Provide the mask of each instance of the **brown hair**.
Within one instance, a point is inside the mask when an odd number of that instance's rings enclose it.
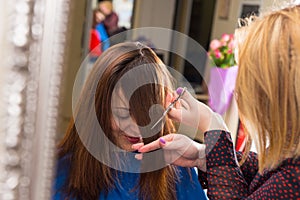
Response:
[[[247,35],[243,44],[239,44],[239,72],[237,78],[236,85],[237,103],[241,118],[249,133],[249,137],[253,138],[258,150],[259,166],[260,173],[265,169],[275,169],[284,159],[291,158],[297,158],[300,154],[300,146],[299,142],[300,128],[300,69],[299,65],[300,59],[300,5],[280,10],[258,18],[246,28]]]
[[[98,23],[97,18],[97,12],[100,12],[96,9],[93,10],[92,23],[92,28],[95,29]]]
[[[111,168],[96,159],[87,149],[82,139],[86,136],[93,136],[97,135],[96,139],[91,139],[91,141],[97,140],[97,147],[102,147],[99,157],[110,158],[111,153],[109,147],[104,141],[105,137],[116,144],[116,140],[111,133],[112,127],[112,119],[111,100],[113,91],[118,82],[122,82],[121,77],[131,70],[143,65],[147,65],[149,70],[144,70],[137,77],[132,77],[130,83],[124,82],[127,84],[137,84],[146,77],[152,79],[153,83],[147,84],[140,87],[134,92],[129,101],[131,111],[131,115],[136,121],[138,125],[143,126],[148,124],[150,120],[148,113],[150,107],[154,104],[159,104],[164,105],[167,90],[172,87],[170,74],[162,62],[150,48],[129,42],[116,45],[104,52],[96,62],[88,78],[79,100],[78,106],[76,111],[65,136],[59,145],[59,159],[70,154],[70,172],[64,188],[65,193],[70,197],[89,199],[97,199],[101,192],[107,193],[112,189],[118,181],[117,170]],[[176,199],[175,188],[175,184],[177,179],[175,167],[169,165],[158,170],[141,174],[137,187],[139,187],[139,198],[142,199],[164,200],[169,199]],[[143,138],[143,143],[148,143],[164,135],[174,131],[174,127],[171,121],[167,120],[163,129],[153,136]],[[105,136],[95,132],[95,127],[100,124]],[[91,113],[94,108],[97,116],[97,122],[91,119]],[[80,129],[81,122],[84,126],[84,130]],[[97,91],[93,95],[93,88]],[[121,84],[122,88],[125,83]]]
[[[92,29],[95,29],[98,24],[102,22],[100,21],[99,23],[98,18],[97,14],[98,15],[101,14],[99,15],[103,16],[103,20],[105,18],[104,14],[98,9],[94,9],[93,11],[92,22]]]

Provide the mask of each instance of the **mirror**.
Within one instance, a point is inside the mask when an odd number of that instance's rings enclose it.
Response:
[[[1,128],[0,135],[0,168],[1,172],[0,179],[0,199],[22,199],[26,200],[43,199],[50,199],[55,166],[56,142],[61,138],[65,131],[66,125],[71,115],[71,101],[73,82],[77,71],[83,59],[88,52],[89,34],[91,22],[92,8],[99,3],[91,0],[78,1],[24,0],[0,1],[0,27],[0,53],[1,57],[0,90],[0,124]],[[130,28],[134,0],[121,1],[126,3],[126,7],[118,7],[116,11],[120,14],[120,25]],[[113,2],[119,5],[120,1],[116,0]]]
[[[0,52],[1,58],[1,99],[0,103],[1,107],[1,129],[0,152],[1,158],[0,167],[1,171],[0,180],[0,199],[50,199],[53,173],[55,162],[55,144],[58,131],[60,115],[59,111],[61,100],[62,88],[68,63],[67,54],[72,44],[68,31],[72,30],[72,10],[79,6],[85,8],[89,1],[75,2],[68,1],[37,0],[33,1],[22,0],[18,1],[0,1],[1,15],[0,23],[1,25],[0,36],[1,48]],[[81,13],[85,13],[84,9]]]

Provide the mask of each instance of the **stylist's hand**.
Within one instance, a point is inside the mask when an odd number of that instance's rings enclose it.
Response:
[[[140,143],[132,145],[132,148],[139,151],[139,152],[144,153],[158,149],[163,148],[166,162],[172,164],[184,167],[198,167],[201,171],[206,171],[205,145],[196,142],[192,140],[186,136],[181,134],[170,134],[163,136],[156,140],[146,145]],[[142,154],[136,154],[136,158],[140,160],[142,159]]]
[[[176,103],[175,107],[171,109],[168,115],[172,120],[179,122],[181,122],[187,125],[198,129],[203,133],[210,130],[225,130],[227,131],[228,129],[222,118],[219,114],[215,113],[206,105],[195,99],[187,90],[183,95],[181,99]],[[181,94],[183,88],[179,88],[176,90],[177,94]],[[171,102],[166,102],[169,103]]]

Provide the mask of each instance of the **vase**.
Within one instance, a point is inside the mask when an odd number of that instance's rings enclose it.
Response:
[[[210,77],[208,85],[209,98],[209,102],[208,103],[212,110],[222,115],[226,112],[232,100],[234,91],[237,74],[238,70],[238,66],[231,66],[233,67],[226,68],[212,67],[210,71]]]

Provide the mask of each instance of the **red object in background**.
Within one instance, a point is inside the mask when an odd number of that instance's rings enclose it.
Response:
[[[97,57],[101,55],[102,52],[101,47],[101,40],[100,35],[96,29],[92,29],[90,33],[90,44],[89,48],[91,53],[93,56],[97,56]]]
[[[237,152],[238,151],[243,152],[245,148],[246,142],[246,134],[244,130],[243,124],[240,121],[239,123],[239,127],[237,136],[236,140],[236,144],[235,148]]]

